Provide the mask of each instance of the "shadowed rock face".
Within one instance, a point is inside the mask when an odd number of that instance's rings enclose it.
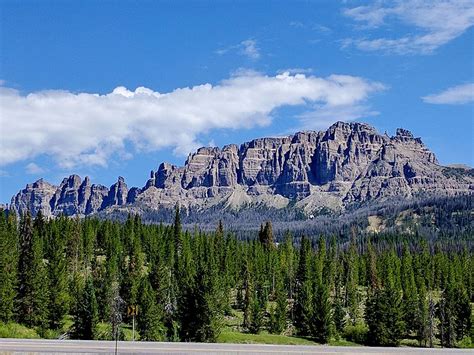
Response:
[[[122,176],[110,188],[100,185],[90,184],[88,176],[83,181],[76,175],[65,178],[58,187],[41,180],[29,185],[12,198],[11,207],[19,212],[30,210],[34,216],[40,210],[46,215],[88,215],[103,211],[111,211],[118,208],[136,212],[147,209],[173,208],[178,202],[183,208],[194,207],[203,210],[211,206],[240,207],[247,204],[258,203],[273,207],[283,207],[291,200],[308,212],[324,207],[341,209],[355,202],[364,202],[396,196],[410,197],[423,192],[450,194],[474,192],[474,180],[469,169],[461,169],[454,178],[445,171],[450,168],[439,166],[435,155],[406,129],[398,129],[395,136],[381,135],[372,127],[366,124],[337,122],[326,131],[318,132],[314,131],[300,132],[290,136],[256,139],[238,146],[232,144],[222,148],[204,147],[189,155],[183,168],[162,162],[157,171],[151,171],[150,177],[143,188],[128,188]]]

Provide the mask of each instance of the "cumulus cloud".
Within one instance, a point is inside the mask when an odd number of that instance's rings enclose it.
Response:
[[[234,45],[224,48],[219,49],[215,52],[221,56],[230,52],[236,52],[249,58],[253,60],[257,60],[261,57],[260,50],[257,43],[256,39],[248,39],[243,41],[236,45]]]
[[[399,21],[408,26],[417,28],[417,32],[393,38],[382,37],[378,38],[367,38],[347,39],[343,41],[343,47],[354,45],[359,49],[367,51],[375,51],[380,50],[387,53],[404,54],[430,54],[439,47],[460,36],[474,24],[474,2],[470,0],[398,0],[394,1],[378,1],[371,5],[345,9],[343,14],[363,24],[364,29],[376,28],[388,24],[389,20]]]
[[[286,72],[292,74],[310,74],[314,71],[313,70],[312,68],[286,68],[288,69],[278,70],[279,75]]]
[[[441,93],[428,95],[421,98],[424,102],[432,104],[465,104],[474,101],[474,83],[465,84],[456,86],[447,89]]]
[[[209,84],[180,88],[168,93],[161,93],[142,87],[132,91],[124,87],[118,87],[108,94],[83,93],[73,93],[66,91],[41,91],[23,95],[14,89],[0,88],[0,166],[42,155],[50,156],[63,168],[71,168],[79,165],[88,166],[92,165],[105,166],[111,158],[138,151],[154,151],[171,146],[177,154],[186,154],[199,145],[199,134],[205,134],[214,129],[246,129],[270,124],[273,111],[283,106],[294,105],[306,106],[319,105],[320,109],[332,109],[361,105],[372,92],[383,89],[383,85],[358,77],[343,75],[332,75],[325,78],[285,73],[270,77],[255,73],[251,75],[234,76],[214,86]]]

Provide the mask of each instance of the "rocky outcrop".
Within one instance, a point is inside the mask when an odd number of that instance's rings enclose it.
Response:
[[[11,207],[21,212],[29,209],[34,215],[40,210],[47,215],[87,215],[119,208],[129,208],[135,212],[145,209],[173,208],[177,203],[186,208],[204,209],[217,206],[233,208],[255,204],[263,204],[280,208],[292,201],[309,213],[320,208],[342,209],[351,204],[384,199],[395,196],[408,198],[426,192],[449,194],[470,193],[474,191],[474,178],[471,170],[456,169],[456,174],[448,174],[451,168],[439,166],[434,154],[408,130],[398,129],[394,137],[379,133],[372,127],[366,124],[337,122],[326,131],[321,132],[309,131],[282,137],[256,139],[239,145],[227,145],[221,149],[216,147],[204,147],[189,155],[183,168],[163,162],[156,171],[151,171],[149,179],[142,188],[128,188],[122,176],[110,188],[92,184],[86,176],[83,182],[77,174],[67,178],[57,187],[40,180],[21,191],[12,199]]]
[[[50,203],[57,189],[57,186],[52,185],[42,179],[41,179],[33,183],[26,185],[26,188],[22,190],[12,198],[10,207],[22,212],[29,210],[32,215],[36,215],[40,210],[43,215],[48,216],[52,214],[52,209]]]

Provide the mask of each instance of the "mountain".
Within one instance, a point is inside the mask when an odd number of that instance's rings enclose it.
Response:
[[[337,122],[325,131],[306,131],[287,136],[256,139],[238,146],[233,144],[221,147],[204,147],[189,155],[183,167],[162,163],[156,171],[152,171],[145,186],[129,188],[122,177],[110,187],[92,183],[88,177],[83,180],[75,174],[64,179],[58,187],[41,179],[27,186],[12,198],[10,208],[22,213],[28,210],[34,215],[41,210],[44,215],[98,215],[111,218],[119,214],[137,213],[145,215],[170,211],[178,204],[185,210],[203,214],[211,211],[216,214],[226,211],[249,211],[264,207],[276,210],[297,210],[308,218],[330,211],[340,212],[370,203],[381,203],[396,198],[409,199],[422,196],[453,196],[474,193],[474,169],[463,167],[446,167],[439,165],[434,153],[409,131],[398,128],[394,137],[379,133],[372,127],[366,124]]]

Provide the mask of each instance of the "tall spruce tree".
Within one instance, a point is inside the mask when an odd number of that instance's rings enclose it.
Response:
[[[327,343],[331,335],[331,306],[329,298],[329,290],[327,285],[322,282],[317,282],[315,286],[315,290],[313,298],[313,312],[311,322],[311,333],[313,338],[318,342],[323,343]]]
[[[47,323],[49,291],[48,286],[48,279],[43,257],[43,249],[41,240],[35,235],[30,214],[28,212],[22,218],[20,222],[20,237],[21,243],[20,250],[19,273],[18,315],[19,321],[27,326],[39,326],[44,329]]]
[[[260,243],[264,246],[266,250],[268,250],[274,246],[273,235],[273,230],[272,225],[270,221],[267,221],[264,226],[262,224],[259,233],[259,239]]]
[[[296,277],[296,297],[294,307],[294,323],[297,333],[304,336],[309,336],[311,332],[311,325],[310,327],[313,305],[312,299],[313,293],[313,285],[311,275],[311,265],[312,257],[310,241],[303,235],[301,242],[298,270]]]
[[[270,315],[270,333],[281,334],[286,328],[287,324],[287,295],[286,290],[284,286],[284,282],[282,273],[280,272],[277,277],[276,283],[275,294],[275,302],[276,304],[272,307]]]
[[[71,336],[75,339],[88,340],[97,339],[97,327],[99,319],[98,310],[98,306],[95,295],[95,290],[92,278],[88,277],[85,283],[85,287],[79,296],[74,310],[73,311],[73,322]]]
[[[418,305],[419,305],[418,296],[413,267],[412,257],[407,245],[404,245],[401,267],[401,281],[403,293],[403,307],[404,319],[406,326],[406,337],[416,332],[417,328],[416,324]]]
[[[386,258],[382,260],[383,264],[381,268],[384,270],[385,276],[382,287],[378,281],[378,277],[375,270],[371,271],[375,274],[370,277],[375,281],[372,281],[373,286],[370,287],[366,304],[366,322],[368,326],[368,340],[371,345],[392,346],[398,346],[405,331],[405,323],[403,319],[403,308],[401,292],[396,286],[394,267],[390,252]]]
[[[250,312],[250,319],[248,327],[248,331],[253,334],[257,334],[261,331],[264,324],[264,316],[266,305],[264,294],[260,287],[256,287],[253,292],[253,294],[250,300],[249,310]]]
[[[359,265],[358,261],[357,248],[356,244],[355,237],[353,237],[350,245],[348,253],[346,255],[346,269],[345,292],[345,306],[347,307],[350,320],[353,326],[355,325],[359,317],[359,295],[358,291],[359,277]]]
[[[426,347],[429,340],[429,303],[427,297],[426,288],[424,282],[419,282],[420,285],[418,295],[418,302],[416,310],[416,314],[414,322],[414,328],[416,333],[416,337],[418,341],[420,346],[424,346]]]
[[[59,230],[61,224],[63,229],[65,223],[68,223],[62,218],[50,227],[50,232],[49,240],[52,246],[50,249],[50,257],[48,265],[48,274],[50,282],[50,299],[48,305],[49,311],[49,326],[53,329],[59,329],[63,324],[65,315],[69,312],[71,299],[69,292],[69,286],[75,283],[68,284],[67,261],[65,257],[66,253],[65,239],[61,234]],[[78,289],[72,290],[71,294],[77,295],[79,291],[79,287]],[[79,275],[75,273],[74,277],[79,277]]]
[[[15,300],[17,296],[18,270],[18,249],[19,247],[18,234],[16,222],[16,215],[12,212],[7,213],[0,209],[0,321],[7,323],[13,320],[15,315]]]
[[[138,307],[137,326],[140,337],[141,340],[150,341],[161,341],[165,339],[166,331],[163,322],[163,315],[156,302],[156,298],[154,292],[148,279],[148,277],[144,277],[141,282],[140,289]]]

